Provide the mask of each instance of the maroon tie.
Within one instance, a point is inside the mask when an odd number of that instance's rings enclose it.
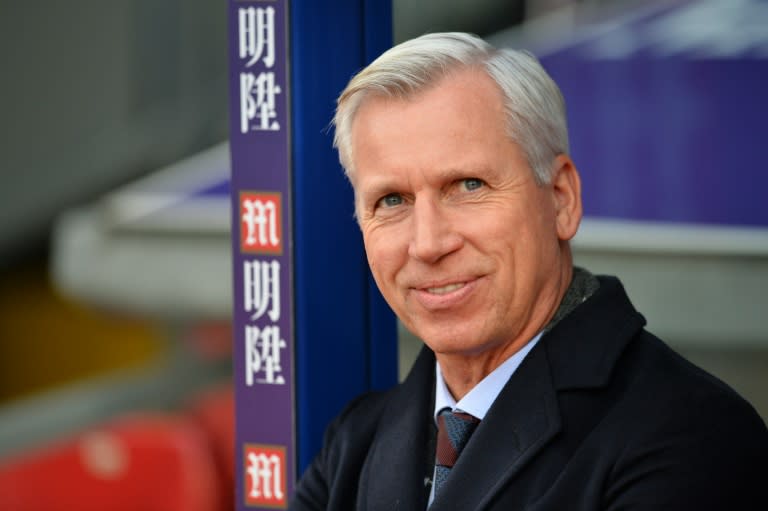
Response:
[[[434,486],[436,496],[442,484],[446,481],[452,468],[478,424],[480,420],[469,414],[462,412],[452,412],[448,407],[440,411],[437,419],[438,429],[436,456],[436,466]]]

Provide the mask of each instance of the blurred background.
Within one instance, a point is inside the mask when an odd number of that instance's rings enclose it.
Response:
[[[218,482],[208,505],[231,509],[231,299],[227,127],[227,20],[224,0],[131,0],[112,4],[90,0],[23,2],[10,0],[0,3],[0,294],[0,468],[78,438],[77,455],[103,480],[117,477],[127,448],[114,438],[136,439],[139,445],[169,450],[168,443],[141,435],[148,420],[172,439],[198,444],[199,478]],[[768,419],[768,330],[763,322],[768,271],[768,206],[762,197],[768,178],[760,166],[768,83],[768,2],[757,0],[516,0],[393,0],[394,43],[430,31],[459,30],[477,33],[500,45],[527,48],[537,54],[562,88],[569,108],[573,156],[583,175],[587,218],[574,244],[577,262],[596,273],[620,275],[638,309],[648,317],[649,329],[742,393]],[[420,342],[400,329],[400,374],[406,374]]]

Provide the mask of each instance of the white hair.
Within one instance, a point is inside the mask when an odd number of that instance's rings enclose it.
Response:
[[[541,184],[550,182],[552,175],[552,161],[557,155],[568,153],[568,140],[565,104],[560,90],[533,55],[528,52],[496,48],[474,35],[462,33],[432,33],[410,40],[391,48],[352,78],[337,100],[336,114],[333,121],[335,128],[334,145],[339,151],[339,159],[349,177],[354,171],[351,137],[352,124],[357,110],[367,97],[408,98],[432,86],[452,72],[471,67],[482,69],[489,75],[501,90],[504,100],[507,119],[507,134],[524,152],[537,181]]]

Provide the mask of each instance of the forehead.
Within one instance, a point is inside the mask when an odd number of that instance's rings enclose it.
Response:
[[[471,68],[451,73],[430,87],[406,98],[393,98],[381,96],[369,96],[359,106],[351,126],[351,142],[355,173],[362,168],[387,164],[418,164],[437,163],[441,157],[460,158],[476,158],[485,152],[494,150],[494,146],[511,143],[506,131],[505,113],[502,95],[497,85],[484,71]]]

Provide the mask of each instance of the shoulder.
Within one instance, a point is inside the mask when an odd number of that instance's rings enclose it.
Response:
[[[768,489],[762,480],[768,463],[768,430],[754,408],[725,383],[685,359],[644,328],[645,320],[634,308],[617,279],[601,279],[599,290],[552,330],[546,344],[552,379],[559,392],[559,402],[564,424],[563,439],[570,439],[579,467],[589,467],[594,481],[602,488],[600,509],[739,509],[741,503],[768,499]]]
[[[368,392],[352,400],[331,423],[326,430],[324,441],[324,445],[341,447],[349,445],[356,445],[369,442],[376,430],[393,391]]]
[[[354,508],[359,476],[392,391],[366,393],[350,402],[326,429],[322,450],[314,459],[301,478],[292,501],[290,509],[301,510],[350,509]]]
[[[336,509],[356,509],[358,492],[363,492],[362,474],[376,445],[380,444],[385,437],[399,439],[419,430],[430,415],[434,374],[434,356],[426,347],[420,353],[405,381],[389,390],[367,393],[350,402],[326,429],[322,448],[302,476],[289,509],[297,511]],[[405,418],[405,423],[399,420]]]
[[[624,389],[623,398],[617,402],[613,416],[618,431],[623,431],[614,462],[607,500],[620,507],[631,502],[642,502],[651,507],[687,506],[698,509],[718,509],[739,508],[739,503],[768,498],[763,480],[768,459],[768,431],[763,421],[751,405],[726,384],[683,358],[654,336],[642,330],[628,346],[616,367],[615,381]]]
[[[661,411],[665,409],[672,415],[680,414],[690,416],[697,413],[710,415],[710,421],[725,422],[730,424],[742,422],[756,424],[764,429],[764,425],[753,407],[726,383],[687,360],[654,335],[642,330],[627,346],[615,368],[615,378],[623,382],[641,404],[645,402]]]

